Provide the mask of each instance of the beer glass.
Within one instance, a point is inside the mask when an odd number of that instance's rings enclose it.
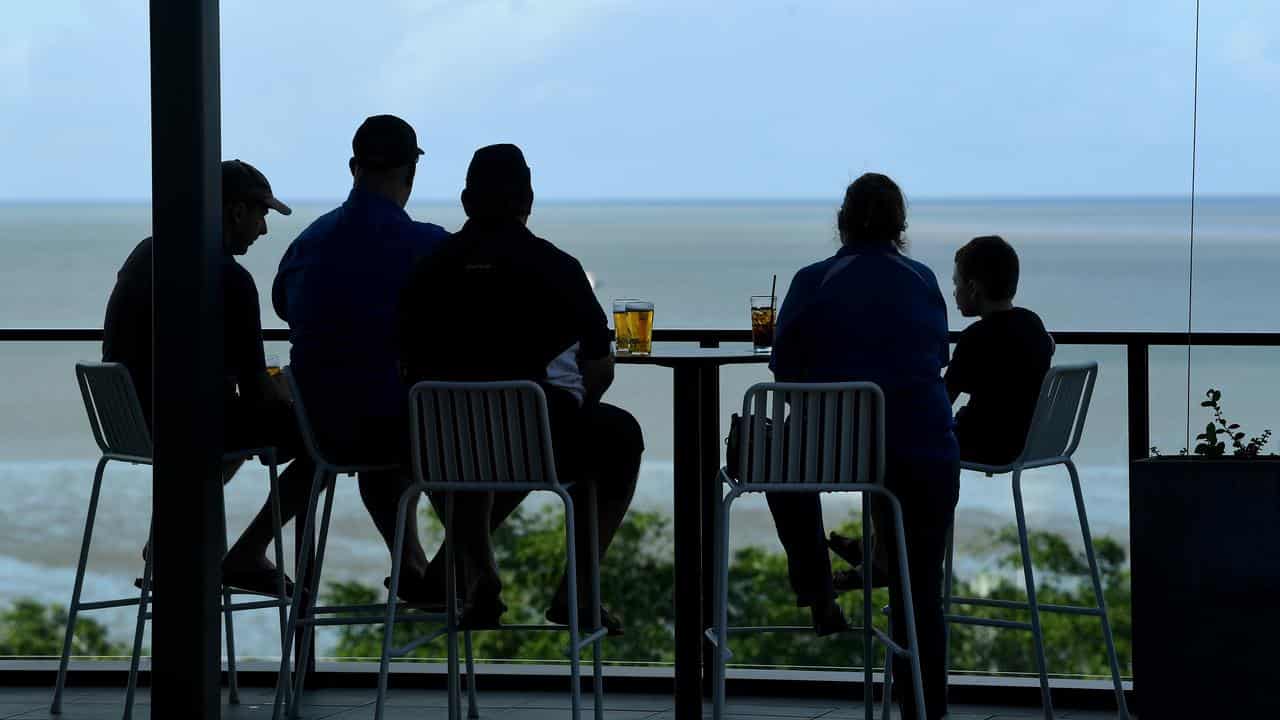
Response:
[[[613,317],[615,329],[616,352],[620,354],[628,354],[631,350],[633,333],[627,313],[627,303],[636,301],[627,299],[613,300]]]
[[[274,378],[282,373],[282,367],[280,357],[274,354],[269,354],[265,356],[266,371],[269,377]]]
[[[752,339],[755,352],[766,353],[771,351],[774,339],[775,317],[774,300],[773,296],[750,296]]]
[[[629,301],[626,306],[626,314],[630,332],[630,351],[635,354],[647,355],[651,353],[652,347],[654,312],[654,306],[652,302],[644,301]]]

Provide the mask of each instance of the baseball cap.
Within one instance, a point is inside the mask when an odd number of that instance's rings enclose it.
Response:
[[[496,144],[480,148],[474,154],[467,171],[466,179],[465,202],[469,216],[528,214],[533,197],[530,169],[520,148],[513,144]]]
[[[250,200],[259,202],[283,215],[291,215],[291,208],[276,198],[266,177],[253,166],[243,161],[236,159],[222,162],[222,190],[224,203],[237,200]]]
[[[375,170],[384,170],[409,164],[425,153],[418,146],[415,131],[406,121],[396,116],[383,114],[369,117],[357,129],[352,142],[353,153],[360,166]]]

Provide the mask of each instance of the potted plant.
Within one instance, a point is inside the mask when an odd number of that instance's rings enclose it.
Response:
[[[1210,389],[1201,405],[1212,413],[1192,452],[1153,457],[1132,463],[1130,475],[1130,515],[1135,696],[1142,717],[1280,717],[1280,456],[1263,453],[1272,439],[1270,429],[1252,437],[1223,414],[1221,391]]]

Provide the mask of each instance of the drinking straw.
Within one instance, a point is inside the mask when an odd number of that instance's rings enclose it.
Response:
[[[771,291],[771,316],[774,316],[776,312],[776,286],[777,276],[775,273],[773,276]]]

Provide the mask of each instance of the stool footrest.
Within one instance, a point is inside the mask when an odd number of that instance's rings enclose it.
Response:
[[[297,623],[301,625],[327,626],[366,625],[385,624],[386,619],[385,615],[363,615],[359,616],[316,618],[300,618]],[[417,623],[430,622],[437,623],[444,622],[444,618],[439,615],[405,615],[396,617],[395,623]]]
[[[952,604],[1030,611],[1030,605],[1025,601],[1014,601],[986,598],[977,598],[958,597],[950,599]],[[1049,604],[1038,604],[1038,609],[1043,612],[1097,616],[1101,615],[1102,611],[1096,607],[1091,607]]]
[[[944,615],[946,622],[953,624],[982,626],[1011,629],[1015,629],[1031,631],[1033,626],[1030,623],[995,619],[979,618],[970,616],[954,615]]]
[[[284,607],[289,607],[289,599],[282,598],[278,600],[269,600],[237,603],[233,603],[223,606],[222,610],[240,611]]]
[[[135,606],[139,604],[139,598],[133,598],[116,600],[81,603],[77,606],[77,611],[97,610],[131,606]]]
[[[600,640],[607,636],[608,632],[607,628],[600,628],[587,635],[581,637],[574,651],[579,652],[587,647],[591,646],[596,640]]]
[[[891,639],[886,633],[877,628],[873,628],[872,632],[875,636],[886,648],[886,650],[891,652],[896,655],[905,656],[910,656],[910,651],[904,648]]]
[[[441,627],[428,634],[418,638],[403,646],[392,651],[391,657],[396,658],[405,656],[422,646],[448,635],[448,627]]]

